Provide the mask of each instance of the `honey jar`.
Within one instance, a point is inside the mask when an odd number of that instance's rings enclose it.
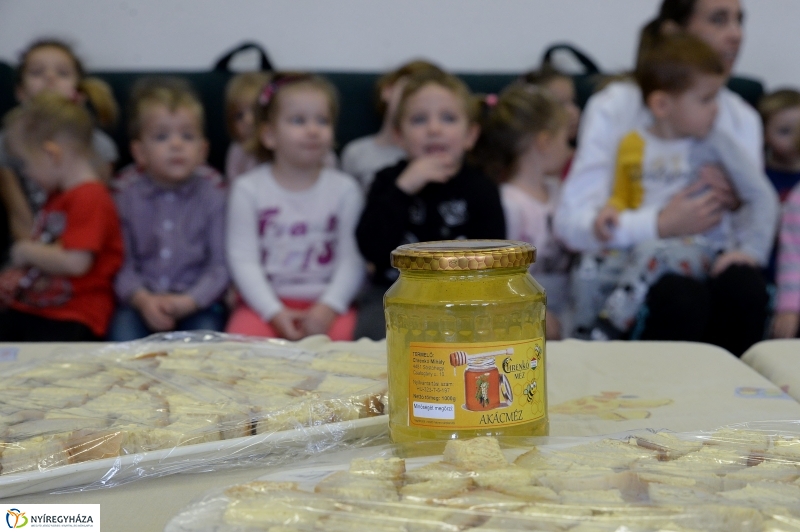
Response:
[[[392,254],[392,265],[400,271],[399,277],[386,294],[384,300],[387,328],[390,438],[395,442],[442,440],[483,435],[500,436],[523,436],[546,435],[549,428],[546,391],[545,319],[546,297],[544,290],[527,271],[535,260],[536,248],[524,242],[497,240],[461,240],[415,243],[398,247]]]

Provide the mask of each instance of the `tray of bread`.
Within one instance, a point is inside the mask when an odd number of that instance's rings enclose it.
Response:
[[[275,472],[249,483],[220,489],[201,498],[170,521],[165,532],[336,531],[491,531],[526,530],[563,531],[759,531],[800,530],[800,432],[794,422],[749,424],[690,434],[644,431],[604,438],[549,438],[536,443],[488,438],[449,441],[441,454],[421,457],[408,455],[409,448],[386,446],[312,459],[314,465]]]
[[[299,345],[280,341],[261,341],[215,333],[186,333],[153,336],[141,341],[107,345],[85,353],[68,349],[34,363],[17,365],[3,375],[6,383],[0,391],[0,497],[49,490],[106,487],[136,479],[193,470],[241,466],[248,463],[277,464],[341,446],[367,443],[386,434],[386,359],[382,344],[371,342],[334,343],[320,337]]]

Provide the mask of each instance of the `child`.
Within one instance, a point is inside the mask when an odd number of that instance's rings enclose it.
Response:
[[[177,330],[222,330],[225,323],[224,305],[220,301],[230,281],[224,255],[225,196],[223,191],[198,172],[205,159],[208,145],[203,132],[204,113],[201,103],[185,81],[176,78],[152,79],[144,78],[133,88],[129,121],[132,154],[141,173],[133,175],[121,186],[116,195],[126,248],[125,262],[115,282],[115,291],[121,304],[113,319],[109,339],[117,341],[138,339],[154,332]]]
[[[390,253],[399,245],[412,242],[470,238],[496,239],[505,237],[505,224],[498,189],[482,172],[464,162],[465,153],[472,148],[479,134],[479,106],[464,83],[453,75],[432,71],[409,78],[400,98],[394,123],[395,131],[408,158],[378,173],[368,195],[367,203],[358,225],[357,234],[359,246],[365,258],[374,265],[371,287],[365,292],[361,301],[356,337],[365,336],[376,339],[385,337],[385,326],[382,305],[383,294],[399,274],[390,265]]]
[[[796,338],[800,330],[800,198],[800,183],[794,187],[784,203],[783,213],[779,241],[779,250],[777,260],[777,298],[775,308],[775,313],[771,329],[771,336],[775,338]]]
[[[326,333],[334,340],[351,340],[356,314],[350,305],[362,281],[364,266],[355,242],[354,229],[363,204],[362,194],[351,177],[324,165],[334,141],[334,124],[339,109],[335,88],[325,79],[308,74],[277,73],[259,96],[255,119],[255,131],[260,143],[256,155],[262,164],[236,180],[230,193],[228,209],[227,242],[228,264],[243,301],[233,312],[227,327],[228,332],[296,340],[312,334]]]
[[[606,301],[592,335],[597,339],[619,338],[631,327],[650,287],[666,273],[676,273],[696,278],[719,274],[731,265],[738,264],[753,267],[766,263],[774,234],[777,211],[777,199],[760,169],[738,151],[728,137],[712,129],[717,111],[716,96],[724,82],[724,65],[716,52],[698,38],[685,35],[665,39],[646,53],[637,67],[636,78],[653,121],[649,127],[635,130],[624,136],[619,146],[613,191],[608,203],[595,218],[594,229],[598,239],[617,247],[628,247],[633,239],[617,227],[622,216],[633,216],[644,210],[662,208],[677,193],[695,181],[697,169],[709,162],[720,163],[729,176],[743,204],[733,220],[724,218],[719,226],[697,237],[646,241],[635,246],[616,288]],[[698,195],[709,192],[698,188]]]
[[[537,249],[536,261],[530,268],[531,273],[547,291],[548,301],[546,330],[548,339],[560,339],[562,330],[562,318],[567,308],[568,278],[570,255],[555,238],[552,232],[552,220],[560,186],[558,175],[571,153],[568,143],[569,119],[567,112],[547,91],[535,86],[520,83],[511,86],[501,93],[496,104],[490,108],[483,125],[481,135],[475,150],[475,156],[489,176],[502,183],[500,191],[505,218],[507,239],[531,242]]]
[[[768,177],[777,191],[782,203],[789,193],[800,180],[800,92],[790,89],[783,89],[775,91],[764,96],[759,103],[759,110],[764,126],[764,136],[766,152],[765,156],[766,172]]]
[[[549,91],[555,100],[563,106],[568,118],[568,139],[573,146],[577,137],[578,127],[580,119],[580,109],[576,102],[576,96],[575,85],[572,77],[559,71],[548,65],[544,65],[540,70],[528,72],[522,76],[521,81],[528,84],[539,86]]]
[[[246,72],[234,76],[228,83],[225,93],[225,104],[226,122],[231,141],[227,152],[225,164],[225,176],[228,183],[258,165],[258,161],[254,155],[246,150],[246,146],[252,137],[254,120],[254,109],[258,96],[265,85],[269,82],[270,74],[263,72]]]
[[[763,96],[758,107],[764,127],[765,157],[766,174],[779,196],[781,203],[784,203],[792,189],[800,182],[800,92],[790,89],[781,89]],[[767,281],[771,283],[775,281],[776,263],[779,246],[777,241],[764,272]]]
[[[395,135],[394,124],[397,105],[404,86],[410,76],[430,71],[440,71],[438,66],[423,60],[416,60],[405,64],[397,69],[382,76],[376,83],[376,92],[377,110],[382,119],[381,129],[375,134],[360,138],[348,143],[342,153],[341,166],[343,171],[355,177],[363,189],[367,191],[373,180],[376,172],[384,168],[395,164],[406,156]]]
[[[67,44],[56,40],[41,40],[33,43],[22,54],[16,73],[16,98],[23,104],[44,90],[55,92],[70,100],[89,104],[100,127],[112,127],[116,120],[117,106],[109,87],[99,79],[86,77],[82,63]],[[13,160],[4,152],[2,135],[0,135],[0,192],[9,215],[12,237],[16,240],[30,237],[34,216],[43,205],[48,194],[26,176],[18,161]],[[111,167],[118,157],[117,149],[110,137],[98,129],[94,129],[92,141],[93,150],[97,158],[97,169],[102,180],[107,180],[111,174]]]
[[[123,245],[116,210],[107,189],[99,180],[92,153],[93,123],[87,111],[59,94],[43,92],[11,112],[5,122],[10,153],[21,160],[28,176],[49,195],[39,214],[30,239],[17,241],[11,249],[12,268],[0,275],[0,291],[4,304],[9,306],[0,319],[0,341],[97,341],[105,334],[113,309],[112,279],[123,261]]]

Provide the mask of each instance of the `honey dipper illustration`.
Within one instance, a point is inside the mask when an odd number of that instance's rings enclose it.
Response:
[[[510,355],[514,352],[513,348],[481,353],[469,354],[463,351],[459,351],[451,352],[449,356],[450,364],[454,367],[462,366],[469,363],[470,360],[501,355]]]

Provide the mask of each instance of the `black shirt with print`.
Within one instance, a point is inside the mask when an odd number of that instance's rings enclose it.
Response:
[[[372,283],[389,286],[399,274],[390,264],[390,254],[399,245],[416,242],[459,239],[505,239],[505,222],[498,188],[493,182],[475,167],[464,164],[458,173],[445,183],[429,183],[415,195],[408,195],[396,186],[397,179],[408,165],[408,161],[402,161],[396,165],[386,168],[377,173],[368,195],[365,208],[361,216],[356,233],[358,244],[364,258],[375,266]]]

